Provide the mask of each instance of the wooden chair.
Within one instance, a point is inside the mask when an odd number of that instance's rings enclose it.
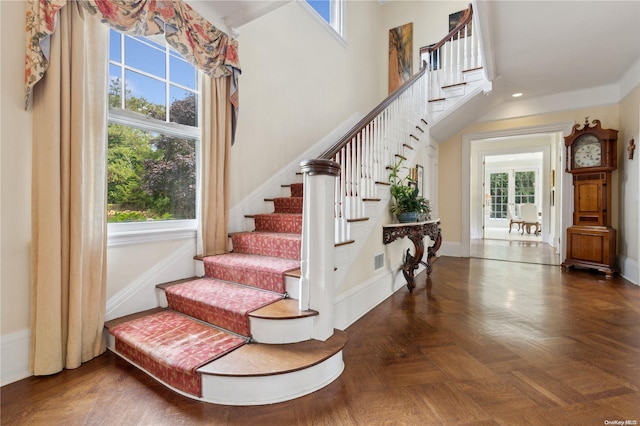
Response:
[[[535,236],[539,235],[540,231],[540,225],[539,218],[537,210],[537,206],[534,204],[520,204],[520,215],[523,222],[521,232],[523,235],[525,230],[529,233],[531,233],[531,227],[535,225]]]
[[[518,231],[520,231],[523,225],[523,220],[516,216],[514,213],[513,209],[513,205],[508,205],[508,212],[507,210],[508,217],[509,221],[510,219],[509,228],[509,233],[510,233],[514,224],[518,224]]]

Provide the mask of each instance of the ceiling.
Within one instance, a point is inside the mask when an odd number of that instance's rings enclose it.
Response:
[[[520,92],[527,98],[608,85],[618,83],[624,74],[640,57],[640,0],[612,1],[568,1],[476,0],[474,4],[477,11],[483,36],[492,47],[493,64],[487,64],[494,77],[494,89],[503,99],[508,99],[511,93]],[[269,12],[291,1],[251,0],[188,0],[203,15],[222,17],[229,29],[236,28]]]
[[[187,0],[188,3],[204,17],[212,21],[217,21],[213,18],[222,18],[226,26],[232,31],[236,29],[240,26],[258,18],[287,3],[292,0]]]
[[[489,36],[493,51],[495,84],[506,94],[521,92],[527,97],[531,97],[566,92],[618,83],[625,73],[640,57],[640,1],[480,1],[476,3],[484,38]]]

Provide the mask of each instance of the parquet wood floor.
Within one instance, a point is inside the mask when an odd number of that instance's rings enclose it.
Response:
[[[3,425],[279,425],[579,425],[638,424],[640,420],[640,288],[620,278],[605,280],[603,275],[586,271],[563,272],[556,266],[488,260],[441,257],[436,263],[430,279],[420,274],[413,295],[403,288],[347,329],[349,340],[344,351],[345,370],[341,377],[322,390],[290,402],[258,407],[227,407],[194,402],[171,391],[108,352],[78,368],[49,377],[32,377],[1,388]]]

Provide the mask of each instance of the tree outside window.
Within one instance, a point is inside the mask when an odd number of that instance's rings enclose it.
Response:
[[[191,219],[196,218],[197,152],[199,136],[198,120],[199,100],[197,71],[176,52],[152,39],[121,34],[111,29],[110,50],[110,80],[108,92],[109,114],[108,139],[108,222],[128,222]]]

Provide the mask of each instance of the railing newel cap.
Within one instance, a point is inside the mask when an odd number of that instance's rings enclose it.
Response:
[[[313,175],[326,175],[335,177],[339,175],[341,167],[340,164],[332,160],[326,159],[310,159],[310,160],[301,161],[300,165],[302,173]]]

